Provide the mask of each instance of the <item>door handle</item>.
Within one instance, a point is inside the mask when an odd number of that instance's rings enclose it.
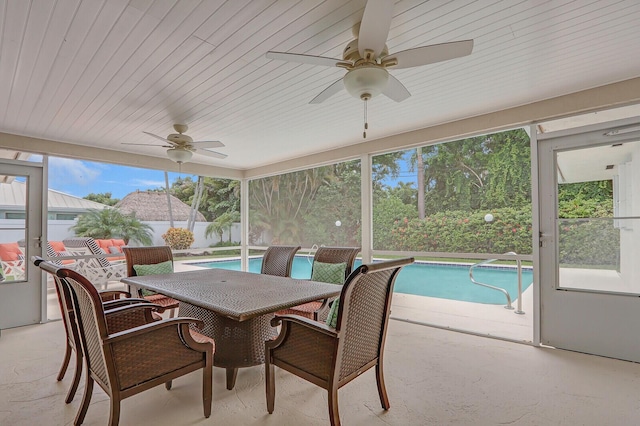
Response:
[[[539,232],[539,247],[547,247],[547,242],[549,241],[553,241],[554,234],[553,233],[549,233]]]

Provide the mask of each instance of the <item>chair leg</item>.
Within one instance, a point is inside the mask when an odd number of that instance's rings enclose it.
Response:
[[[66,349],[62,365],[61,366],[57,377],[57,381],[61,381],[63,379],[67,369],[70,360],[72,348],[69,343],[68,338],[67,340]]]
[[[387,410],[391,407],[389,401],[384,380],[383,369],[380,359],[376,367],[376,376],[378,391],[381,403],[383,409]]]
[[[204,412],[205,418],[209,418],[211,414],[212,406],[212,365],[208,365],[203,370],[203,398]]]
[[[167,390],[171,390],[172,386],[172,381],[167,381],[169,382],[165,382],[165,387]]]
[[[338,406],[338,393],[337,389],[328,389],[328,402],[330,422],[331,426],[340,426],[340,420]]]
[[[265,367],[265,375],[266,391],[267,407],[269,414],[273,413],[274,409],[275,392],[275,388],[274,367],[270,362],[266,362]]]
[[[89,372],[88,368],[86,368],[86,381],[84,393],[80,408],[79,408],[74,425],[81,425],[84,420],[91,400],[94,381],[91,376]]]
[[[110,414],[109,423],[107,423],[111,426],[118,426],[119,422],[120,410],[120,399],[112,395],[110,401]]]
[[[82,372],[83,358],[81,353],[77,349],[76,351],[75,366],[75,370],[73,379],[66,398],[65,401],[66,403],[70,403],[73,399],[77,390],[81,377]]]
[[[226,385],[228,390],[232,390],[234,388],[237,376],[238,368],[226,368]]]

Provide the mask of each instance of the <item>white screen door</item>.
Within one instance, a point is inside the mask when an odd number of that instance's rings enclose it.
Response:
[[[0,283],[0,329],[38,323],[42,320],[43,291],[41,284],[41,272],[29,260],[31,256],[41,254],[40,240],[42,233],[42,168],[37,166],[25,166],[0,162],[0,187],[4,201],[0,211],[0,254],[2,269],[2,275]]]
[[[543,135],[538,138],[539,187],[540,201],[540,333],[541,343],[560,348],[632,361],[640,362],[640,341],[638,330],[640,323],[640,131],[616,132],[621,127],[609,128],[599,125],[584,129],[583,133],[563,136]],[[624,129],[634,129],[627,125]]]

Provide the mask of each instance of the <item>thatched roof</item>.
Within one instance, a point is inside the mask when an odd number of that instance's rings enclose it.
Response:
[[[137,218],[144,221],[169,221],[169,213],[166,192],[137,191],[128,194],[114,206],[124,213],[128,213],[135,212]],[[184,221],[188,220],[191,207],[173,196],[170,196],[171,200],[171,207],[174,221]],[[196,221],[201,222],[206,222],[205,218],[199,211],[196,217]]]

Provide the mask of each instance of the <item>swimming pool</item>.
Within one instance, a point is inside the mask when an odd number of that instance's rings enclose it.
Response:
[[[506,298],[502,293],[471,283],[469,276],[469,266],[460,265],[425,263],[414,263],[403,268],[396,281],[394,289],[395,293],[401,293],[488,304],[506,304]],[[517,273],[515,268],[507,268],[495,267],[479,267],[474,270],[474,276],[477,281],[507,289],[513,301],[517,298]],[[302,279],[309,279],[311,275],[311,258],[306,256],[296,256],[292,267],[292,277]],[[198,263],[189,263],[201,267],[240,270],[241,266],[239,259]],[[249,272],[260,273],[263,258],[250,258],[249,263]],[[532,270],[523,269],[522,274],[523,291],[532,283]],[[356,260],[356,267],[361,264],[360,260]]]

